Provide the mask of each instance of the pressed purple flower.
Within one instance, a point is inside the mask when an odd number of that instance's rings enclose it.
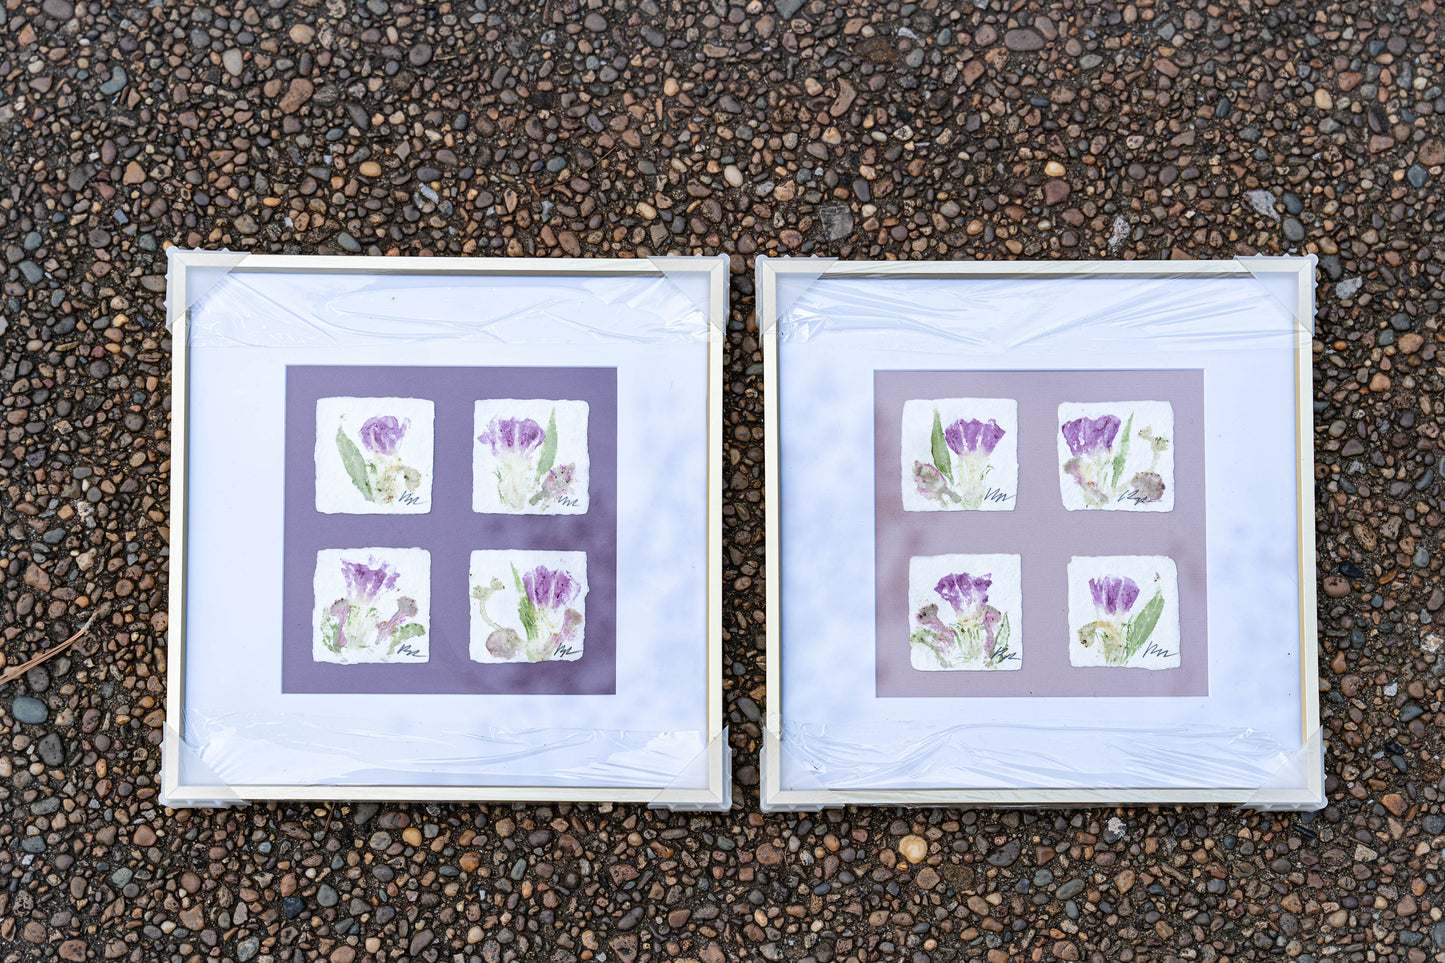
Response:
[[[580,591],[580,584],[570,575],[562,570],[554,570],[539,566],[522,577],[527,597],[540,609],[560,609],[572,601]]]
[[[940,472],[932,465],[916,460],[913,470],[913,479],[919,494],[928,497],[941,497],[948,487],[946,481]]]
[[[400,574],[390,568],[385,562],[377,563],[374,558],[369,558],[370,565],[357,562],[342,560],[342,574],[347,586],[348,598],[354,601],[367,602],[373,601],[381,590],[395,588]]]
[[[952,606],[956,611],[961,612],[968,608],[985,603],[988,598],[987,591],[991,584],[991,577],[987,575],[975,578],[966,573],[957,573],[943,576],[935,587],[935,592]]]
[[[915,617],[919,624],[934,634],[938,646],[945,651],[951,651],[957,644],[957,634],[938,617],[938,606],[930,603],[920,608]]]
[[[975,419],[961,420],[956,421],[945,430],[944,437],[949,448],[956,454],[961,456],[979,453],[986,455],[991,454],[999,441],[1006,433],[994,419],[984,422]]]
[[[1098,578],[1090,579],[1089,583],[1094,605],[1108,615],[1115,615],[1129,612],[1139,595],[1139,588],[1131,578],[1114,576],[1105,576]]]
[[[352,608],[351,604],[343,598],[334,602],[328,610],[329,615],[336,620],[337,626],[334,639],[334,644],[337,649],[344,648],[348,644],[345,634],[345,627]]]
[[[368,419],[360,430],[360,436],[363,446],[372,452],[387,456],[392,456],[409,428],[409,419],[401,421],[391,414]]]
[[[1130,482],[1130,488],[1137,493],[1136,497],[1139,502],[1155,502],[1161,500],[1166,488],[1162,476],[1155,472],[1138,472]]]
[[[543,488],[546,494],[553,498],[558,498],[569,494],[575,471],[575,464],[568,464],[549,470],[543,481]]]
[[[493,417],[490,422],[487,429],[478,437],[478,441],[489,445],[494,455],[510,454],[517,455],[525,455],[541,446],[546,434],[545,430],[534,420],[517,418],[504,419]]]
[[[409,597],[400,597],[397,602],[396,610],[392,617],[378,625],[378,636],[385,639],[402,626],[405,621],[416,616],[418,612],[417,602]]]
[[[515,630],[508,628],[498,628],[489,635],[485,643],[486,650],[493,656],[500,659],[510,659],[516,656],[522,645],[521,638]]]
[[[993,606],[985,606],[983,610],[983,627],[986,637],[984,648],[984,654],[986,658],[991,658],[994,653],[997,641],[997,631],[1003,617],[1001,612]]]
[[[1060,429],[1072,454],[1079,457],[1108,451],[1112,446],[1121,425],[1120,419],[1113,415],[1105,415],[1095,419],[1084,417],[1067,422]]]

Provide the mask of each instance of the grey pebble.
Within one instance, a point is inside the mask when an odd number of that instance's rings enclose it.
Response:
[[[62,742],[58,734],[52,732],[43,737],[37,745],[37,750],[42,760],[47,766],[54,768],[64,764],[64,751]]]
[[[111,873],[109,878],[112,884],[117,887],[123,887],[129,883],[133,877],[133,871],[127,867],[119,867]]]
[[[22,260],[19,264],[19,269],[29,284],[35,284],[42,280],[44,276],[44,272],[42,268],[32,260]]]
[[[1428,171],[1421,164],[1417,163],[1410,166],[1407,170],[1406,177],[1411,186],[1417,189],[1423,188],[1428,181],[1429,177]]]
[[[1085,883],[1081,880],[1075,879],[1067,882],[1060,886],[1057,892],[1058,898],[1064,900],[1070,899],[1082,892],[1085,888]]]
[[[12,702],[11,715],[20,723],[35,725],[44,723],[48,717],[48,707],[38,699],[26,696],[19,696]]]
[[[239,942],[236,947],[236,958],[239,963],[247,963],[259,953],[260,947],[260,942],[258,938],[252,936],[244,939]]]
[[[1305,232],[1303,227],[1297,219],[1293,217],[1285,217],[1283,221],[1282,229],[1284,234],[1287,239],[1293,242],[1298,242],[1303,240],[1305,236]]]
[[[319,887],[316,899],[318,904],[322,907],[328,908],[336,905],[339,900],[339,895],[335,889],[329,885],[324,883]]]
[[[110,79],[99,86],[100,93],[106,96],[112,96],[120,92],[126,85],[128,79],[126,72],[118,66],[112,69]]]
[[[737,701],[737,707],[744,717],[753,722],[759,722],[761,719],[761,713],[756,703],[750,697],[742,696]]]

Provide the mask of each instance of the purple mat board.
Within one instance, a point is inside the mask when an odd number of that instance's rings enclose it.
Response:
[[[1199,370],[1019,372],[875,371],[875,440],[876,690],[878,697],[1037,697],[1204,696],[1209,692],[1205,502],[1203,372]],[[909,649],[908,570],[911,556],[995,553],[1021,555],[1023,603],[1023,662],[1017,671],[924,671],[912,668]],[[903,509],[900,474],[902,413],[907,399],[1010,398],[1018,402],[1019,491],[1013,511],[908,512]],[[1061,498],[1056,437],[1060,402],[1168,401],[1174,409],[1175,503],[1171,512],[1067,511]],[[1181,639],[1179,667],[1159,670],[1127,667],[1074,667],[1069,660],[1067,565],[1072,556],[1159,555],[1171,557],[1177,566]]]
[[[367,366],[288,366],[286,384],[285,502],[282,691],[288,693],[403,694],[615,694],[616,686],[617,377],[615,368]],[[426,514],[326,515],[315,510],[316,401],[338,396],[429,398],[435,405],[432,509]],[[477,514],[472,509],[474,402],[490,398],[581,400],[589,404],[590,505],[587,514],[561,516]],[[373,547],[422,548],[431,552],[430,660],[421,664],[338,664],[315,662],[312,657],[315,606],[313,580],[318,550]],[[469,656],[471,601],[468,582],[471,551],[481,549],[586,551],[588,583],[583,657],[575,661],[502,664],[475,663]]]

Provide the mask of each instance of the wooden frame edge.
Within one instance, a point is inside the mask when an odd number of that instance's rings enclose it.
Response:
[[[1304,786],[1279,789],[1163,790],[851,790],[814,792],[781,789],[782,703],[781,672],[781,552],[777,505],[781,484],[778,429],[778,390],[777,283],[779,276],[812,274],[831,278],[928,278],[945,279],[1087,277],[1249,277],[1267,273],[1293,274],[1296,278],[1295,349],[1297,500],[1302,752],[1309,752],[1321,733],[1319,716],[1316,558],[1313,523],[1314,489],[1312,357],[1316,257],[1264,257],[1236,260],[1110,262],[1100,271],[1097,262],[1028,262],[821,261],[817,259],[771,258],[760,254],[755,266],[755,305],[764,358],[764,404],[766,529],[766,736],[761,753],[763,809],[819,809],[837,805],[1055,805],[1068,806],[1207,804],[1316,808],[1324,795],[1322,769],[1307,762]]]
[[[707,786],[699,790],[658,787],[474,786],[211,785],[181,782],[181,747],[162,742],[161,798],[174,807],[217,801],[290,801],[377,800],[445,802],[598,802],[637,803],[686,809],[719,809],[730,799],[731,779],[722,708],[722,535],[723,385],[729,298],[729,257],[723,255],[669,259],[671,271],[695,271],[707,279],[707,438],[708,478],[706,644],[707,675],[706,722]],[[170,552],[165,706],[167,722],[177,741],[184,739],[185,679],[186,518],[188,469],[189,346],[190,268],[229,267],[230,271],[299,273],[416,274],[451,276],[668,276],[649,259],[525,258],[419,258],[273,255],[169,250],[167,319],[172,341]]]

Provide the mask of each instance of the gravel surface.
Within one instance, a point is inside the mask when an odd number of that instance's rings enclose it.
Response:
[[[1311,2],[825,2],[821,0],[578,0],[123,2],[0,1],[0,495],[3,659],[11,666],[62,640],[98,612],[90,635],[0,694],[0,961],[591,960],[1193,960],[1408,961],[1445,960],[1441,745],[1442,699],[1441,307],[1445,243],[1442,16],[1434,0]],[[286,253],[537,254],[730,253],[734,272],[727,393],[727,706],[737,758],[738,808],[726,819],[605,806],[260,805],[237,811],[167,811],[155,802],[164,689],[170,343],[163,326],[164,248],[172,244]],[[755,253],[881,258],[1222,257],[1294,251],[1321,255],[1315,380],[1322,683],[1330,806],[1318,815],[1263,815],[1219,809],[1048,812],[841,810],[798,817],[757,813],[759,706],[763,705],[761,368],[750,277]]]

